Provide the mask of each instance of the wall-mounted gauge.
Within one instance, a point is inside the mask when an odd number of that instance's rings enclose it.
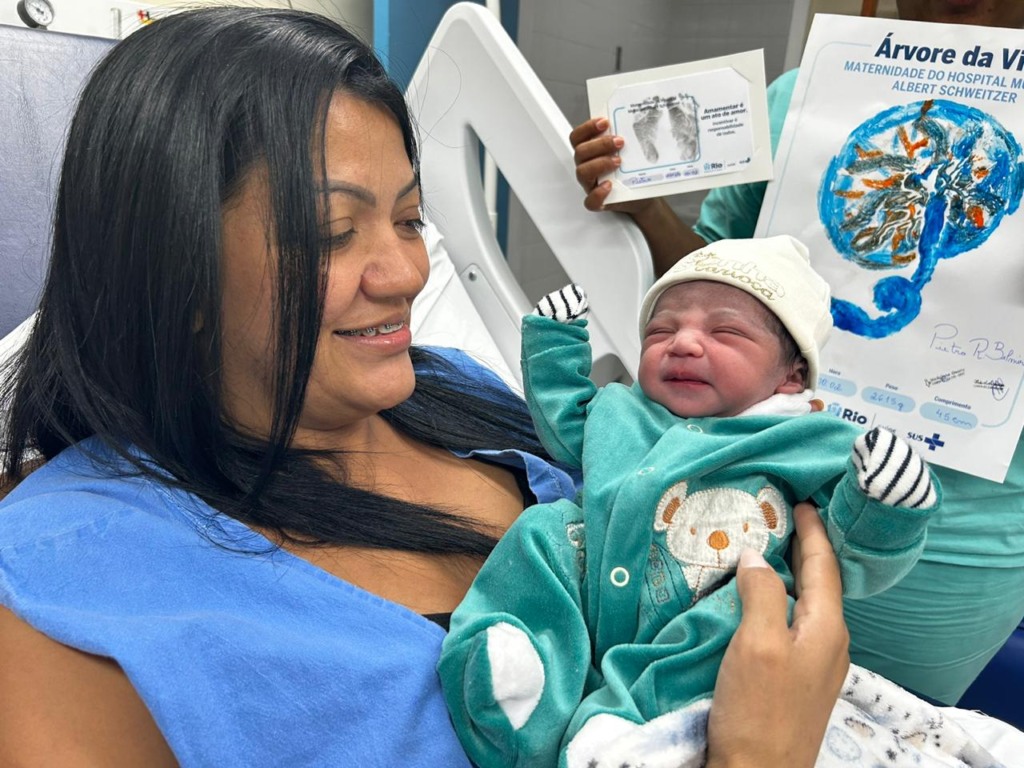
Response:
[[[17,11],[19,16],[26,25],[31,28],[46,28],[54,21],[54,10],[52,4],[47,0],[20,0],[17,4]]]

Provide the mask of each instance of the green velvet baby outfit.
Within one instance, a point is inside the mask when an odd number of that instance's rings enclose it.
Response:
[[[819,505],[841,566],[845,595],[862,598],[888,588],[909,570],[922,550],[927,519],[938,503],[923,509],[896,508],[874,500],[861,491],[849,453],[861,429],[826,413],[682,419],[646,397],[637,384],[597,387],[590,381],[591,354],[585,320],[561,323],[544,316],[524,318],[523,366],[527,397],[540,437],[555,460],[583,469],[582,497],[528,508],[501,540],[454,615],[439,667],[446,698],[461,739],[477,765],[587,765],[611,731],[649,726],[645,739],[682,739],[670,718],[712,694],[721,658],[740,620],[740,606],[734,578],[740,550],[754,547],[792,587],[792,576],[784,558],[792,529],[792,504],[810,498]]]

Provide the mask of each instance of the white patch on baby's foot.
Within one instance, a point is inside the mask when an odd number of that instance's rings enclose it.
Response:
[[[496,700],[514,729],[518,730],[526,723],[538,704],[543,690],[545,679],[543,665],[539,655],[527,635],[521,630],[503,621],[487,629],[487,652],[491,671],[493,692]]]

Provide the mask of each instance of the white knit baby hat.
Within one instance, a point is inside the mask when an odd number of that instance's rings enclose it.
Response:
[[[642,335],[659,298],[670,287],[685,282],[705,280],[723,283],[743,290],[761,301],[781,321],[795,341],[808,366],[808,382],[811,389],[817,386],[819,371],[819,353],[826,341],[833,325],[830,309],[830,288],[823,278],[810,267],[808,248],[802,243],[788,234],[764,238],[721,240],[688,254],[656,281],[644,298],[639,315],[639,328]]]

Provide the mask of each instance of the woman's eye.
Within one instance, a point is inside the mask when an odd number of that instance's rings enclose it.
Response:
[[[343,247],[349,243],[355,233],[355,229],[350,229],[342,232],[330,234],[324,241],[325,246],[330,250],[334,250]]]
[[[416,218],[403,220],[397,223],[398,225],[418,234],[422,232],[426,226],[424,221],[420,218]]]

